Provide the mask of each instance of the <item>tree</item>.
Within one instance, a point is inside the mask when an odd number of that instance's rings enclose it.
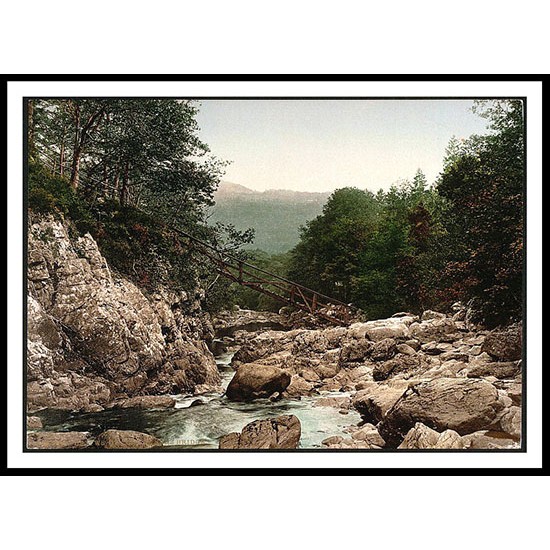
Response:
[[[220,240],[221,229],[206,227],[206,207],[213,203],[213,196],[225,164],[209,154],[209,147],[198,138],[197,107],[194,102],[166,99],[71,98],[35,101],[28,113],[30,135],[33,139],[35,155],[29,160],[30,205],[43,211],[51,210],[71,218],[79,228],[85,226],[97,240],[111,265],[135,279],[142,286],[149,288],[162,282],[174,285],[192,284],[212,272],[211,266],[207,269],[185,240],[171,231],[169,225],[190,232],[211,242]],[[235,244],[248,238],[248,233],[228,232],[228,239]]]
[[[301,233],[301,241],[292,252],[289,273],[291,279],[320,292],[347,302],[351,299],[353,278],[357,275],[361,249],[376,225],[377,203],[372,193],[353,188],[342,188],[333,193],[326,204],[321,215],[306,224]]]
[[[473,298],[479,320],[491,325],[502,324],[522,316],[523,257],[524,151],[523,105],[520,100],[477,102],[476,111],[489,120],[490,133],[486,136],[475,136],[469,140],[446,161],[444,170],[440,176],[437,185],[438,191],[450,204],[446,221],[451,253],[442,279],[443,285],[452,289],[455,296],[465,299]]]

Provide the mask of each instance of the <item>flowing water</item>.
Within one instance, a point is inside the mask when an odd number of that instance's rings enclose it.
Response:
[[[118,429],[142,431],[156,436],[168,447],[182,449],[218,448],[218,438],[228,433],[242,430],[245,425],[255,420],[287,414],[292,414],[299,418],[302,429],[300,448],[320,448],[322,440],[333,435],[342,435],[345,427],[358,424],[362,418],[353,410],[342,416],[335,407],[314,407],[315,398],[287,399],[272,402],[267,399],[258,399],[249,403],[232,402],[218,392],[198,396],[175,395],[176,407],[171,409],[146,410],[130,409],[115,409],[94,413],[74,413],[46,410],[36,414],[42,418],[45,430],[56,431],[88,431],[95,435],[107,429]],[[225,390],[234,373],[230,363],[234,353],[223,353],[215,357],[222,379],[222,386]],[[341,392],[324,393],[323,396],[348,395]]]

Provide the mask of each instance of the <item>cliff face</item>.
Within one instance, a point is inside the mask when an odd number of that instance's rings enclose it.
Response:
[[[200,310],[200,291],[193,295],[162,289],[148,297],[131,282],[112,273],[90,234],[72,239],[65,224],[48,217],[40,217],[30,221],[28,245],[28,331],[27,391],[29,412],[47,407],[71,410],[97,410],[118,397],[187,392],[199,393],[219,384],[219,376],[214,359],[204,341],[213,335],[208,317]]]

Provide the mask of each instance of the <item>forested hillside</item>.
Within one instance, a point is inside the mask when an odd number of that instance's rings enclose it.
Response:
[[[214,197],[215,203],[211,210],[210,221],[233,224],[238,230],[244,231],[251,227],[255,230],[254,240],[248,247],[262,250],[271,254],[278,254],[287,252],[299,242],[300,236],[300,227],[320,214],[323,206],[331,193],[319,193],[299,192],[284,190],[270,190],[262,192],[257,192],[240,185],[222,182]]]
[[[490,325],[502,324],[521,317],[523,302],[523,245],[524,155],[523,107],[521,101],[477,102],[478,113],[489,120],[491,133],[485,136],[474,136],[463,142],[452,140],[448,148],[443,169],[434,186],[428,186],[422,173],[418,172],[413,180],[376,194],[353,188],[339,189],[333,193],[320,215],[303,228],[300,242],[292,252],[288,276],[305,285],[360,307],[372,318],[387,316],[400,310],[419,312],[429,308],[446,309],[458,299],[469,303],[476,319]]]
[[[196,108],[193,102],[162,99],[102,99],[74,99],[30,100],[28,104],[28,205],[32,212],[65,217],[81,233],[90,232],[112,267],[129,277],[144,289],[153,290],[161,283],[175,288],[188,289],[199,285],[206,289],[216,278],[213,270],[186,240],[169,229],[176,226],[222,248],[238,249],[240,242],[246,242],[250,235],[243,235],[231,228],[207,226],[206,209],[213,204],[213,195],[223,172],[224,162],[211,155],[208,146],[197,137]]]
[[[277,309],[278,304],[220,280],[212,266],[169,227],[179,227],[237,256],[250,258],[265,268],[360,308],[371,318],[388,316],[400,310],[419,312],[429,308],[445,309],[458,300],[469,303],[475,318],[492,326],[521,318],[523,303],[524,141],[523,106],[520,100],[477,102],[477,112],[489,120],[490,134],[450,142],[441,172],[434,185],[430,185],[420,170],[414,178],[377,193],[346,187],[329,194],[283,191],[256,192],[235,184],[225,184],[215,195],[225,164],[210,154],[209,147],[197,137],[196,106],[190,101],[145,99],[58,99],[28,101],[28,204],[32,211],[66,216],[80,233],[90,232],[110,265],[149,291],[164,283],[179,289],[198,284],[207,291],[206,303],[214,309],[235,303],[261,309]]]

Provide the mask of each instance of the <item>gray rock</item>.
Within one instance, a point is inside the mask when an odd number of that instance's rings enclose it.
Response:
[[[367,423],[358,429],[351,432],[351,437],[356,440],[363,441],[367,442],[370,447],[377,447],[381,448],[385,446],[385,442],[374,425]]]
[[[522,355],[522,324],[515,324],[503,329],[493,331],[487,335],[482,345],[482,351],[487,353],[492,357],[499,361],[515,361],[521,359]]]
[[[341,436],[331,436],[322,441],[321,444],[327,446],[331,446],[340,444],[345,439]]]
[[[219,445],[219,449],[294,449],[298,446],[301,434],[301,427],[300,422],[296,416],[292,415],[288,415],[262,420],[257,420],[246,425],[240,433],[233,432],[220,438]]]
[[[27,417],[27,428],[33,430],[37,429],[41,429],[43,426],[42,422],[40,418],[36,416],[31,416]]]
[[[521,436],[522,414],[521,408],[517,406],[511,406],[503,415],[500,420],[500,424],[502,431],[510,435],[514,439],[519,440]]]
[[[111,450],[118,449],[147,449],[162,446],[162,442],[157,438],[151,435],[137,431],[127,430],[122,430],[110,429],[100,434],[94,441],[94,446],[98,448]]]
[[[352,399],[352,405],[361,415],[364,419],[371,423],[376,424],[382,420],[386,414],[395,404],[405,392],[405,388],[395,388],[384,385],[380,385],[375,387],[359,391]]]
[[[346,396],[338,396],[334,397],[321,397],[315,400],[314,407],[333,407],[343,409],[349,409],[351,405],[351,398]]]
[[[396,347],[396,351],[399,353],[406,355],[410,355],[411,356],[416,354],[416,349],[414,348],[410,345],[406,343],[401,343],[403,344],[398,344]]]
[[[471,378],[476,378],[492,376],[499,379],[511,379],[517,376],[521,371],[521,369],[517,362],[492,362],[488,363],[479,363],[469,366],[467,370],[467,376]]]
[[[226,391],[226,395],[230,400],[239,401],[244,401],[262,397],[268,397],[276,392],[282,393],[290,385],[291,379],[291,375],[286,371],[279,368],[255,363],[248,363],[240,366],[230,382]]]
[[[441,434],[419,422],[417,422],[407,433],[404,439],[398,447],[398,449],[463,449],[465,445],[460,435],[456,432],[452,430],[446,430]]]
[[[366,337],[371,340],[377,342],[386,339],[390,338],[394,339],[407,337],[408,333],[408,327],[403,323],[397,323],[389,325],[385,326],[378,326],[368,327],[366,331]]]
[[[447,342],[456,339],[458,328],[455,322],[450,319],[445,318],[443,319],[439,319],[427,321],[423,321],[420,323],[413,323],[409,328],[410,336],[418,340],[422,343],[437,342]]]
[[[292,375],[290,383],[285,390],[283,395],[287,397],[294,397],[305,396],[309,395],[314,391],[315,387],[314,383],[308,382],[298,375]]]
[[[517,406],[521,406],[522,402],[522,391],[523,391],[521,382],[516,381],[504,380],[500,380],[493,382],[496,387],[505,391],[507,395],[511,398],[512,404]]]
[[[407,433],[404,439],[398,447],[400,449],[419,449],[434,448],[437,443],[440,434],[436,431],[419,422],[417,422]]]
[[[344,364],[350,362],[362,361],[369,357],[374,347],[374,343],[366,339],[361,339],[359,340],[353,339],[348,341],[342,346],[339,360],[340,364]]]
[[[375,381],[382,381],[387,379],[391,376],[394,376],[400,373],[411,373],[417,371],[421,366],[420,358],[416,354],[413,356],[399,354],[392,359],[375,365],[373,369],[373,377]]]
[[[482,430],[484,431],[479,431],[469,434],[463,436],[462,439],[466,448],[477,449],[489,449],[512,448],[519,448],[519,443],[508,434],[501,432]]]
[[[28,244],[28,381],[27,394],[29,411],[45,408],[88,411],[104,406],[116,396],[150,395],[180,391],[193,391],[200,386],[214,387],[221,381],[214,359],[204,341],[212,336],[211,323],[200,310],[200,303],[195,293],[175,292],[161,288],[147,298],[135,284],[111,272],[94,239],[88,234],[81,237],[69,236],[68,225],[49,217],[35,217],[30,222]]]
[[[443,319],[447,316],[445,314],[430,310],[427,310],[422,313],[421,317],[421,321],[424,321],[436,319]]]
[[[385,338],[375,343],[370,354],[371,360],[376,361],[386,361],[394,357],[396,353],[396,341],[392,338]]]
[[[42,431],[38,432],[32,432],[27,434],[27,447],[30,449],[84,449],[91,445],[92,440],[88,432],[55,432]]]
[[[384,419],[380,428],[381,435],[391,445],[398,445],[410,429],[418,422],[438,431],[449,429],[456,431],[461,435],[489,428],[497,421],[498,414],[503,410],[503,404],[496,388],[489,382],[481,379],[440,378],[425,382],[421,382],[408,389],[404,396],[393,406]]]

